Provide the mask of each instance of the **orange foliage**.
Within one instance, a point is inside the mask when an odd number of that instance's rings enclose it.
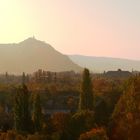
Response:
[[[105,129],[101,127],[102,128],[94,128],[91,130],[85,133],[81,134],[79,140],[92,140],[94,138],[98,140],[108,140]]]

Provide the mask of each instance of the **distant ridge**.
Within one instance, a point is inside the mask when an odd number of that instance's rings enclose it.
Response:
[[[99,72],[101,73],[105,71],[115,70],[120,69],[130,71],[134,70],[135,71],[140,71],[140,61],[138,60],[133,60],[118,58],[102,57],[87,56],[79,55],[69,55],[69,58],[75,63],[81,66],[82,67],[86,67],[90,69],[91,71],[95,72]]]
[[[43,69],[44,70],[60,72],[61,71],[68,71],[72,70],[78,72],[82,70],[82,68],[73,62],[67,57],[69,56],[64,55],[53,48],[52,46],[48,44],[43,41],[38,40],[33,37],[31,37],[19,43],[5,44],[0,44],[0,73],[3,73],[7,72],[15,74],[21,74],[22,72],[31,73],[39,69]]]

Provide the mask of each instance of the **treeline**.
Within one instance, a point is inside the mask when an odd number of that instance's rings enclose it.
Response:
[[[6,121],[10,125],[1,129],[0,139],[5,140],[136,140],[140,139],[140,132],[139,134],[140,126],[140,75],[133,76],[127,80],[127,79],[122,80],[116,79],[108,79],[101,77],[97,77],[91,76],[88,69],[84,69],[82,77],[82,81],[80,83],[76,83],[79,88],[79,94],[78,103],[74,105],[74,109],[70,109],[77,99],[75,95],[69,98],[68,103],[70,107],[68,112],[62,111],[61,112],[57,111],[51,114],[47,114],[44,109],[45,102],[50,102],[50,98],[55,100],[56,103],[59,102],[55,96],[59,97],[56,88],[55,91],[54,87],[49,91],[51,95],[51,90],[53,90],[53,96],[47,94],[47,98],[43,101],[44,96],[37,89],[35,93],[31,93],[31,85],[26,85],[24,79],[21,86],[12,91],[12,95],[14,100],[12,107],[11,112],[1,111],[1,114],[7,113],[4,116],[7,116]],[[4,117],[0,118],[4,121]],[[57,86],[55,88],[61,87]],[[66,95],[64,93],[64,98]]]

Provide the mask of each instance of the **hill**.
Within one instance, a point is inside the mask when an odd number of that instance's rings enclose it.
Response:
[[[57,51],[50,45],[42,41],[40,41],[34,38],[29,38],[19,43],[7,44],[0,44],[0,73],[3,73],[7,72],[17,74],[21,74],[22,72],[31,73],[39,69],[43,69],[44,70],[60,72],[61,71],[68,71],[72,70],[77,71],[81,71],[82,69],[81,67],[71,61],[68,57],[69,56],[64,55]]]
[[[69,58],[75,63],[81,66],[82,67],[86,67],[93,71],[94,72],[102,72],[112,70],[122,69],[123,70],[132,71],[132,69],[138,71],[140,71],[140,61],[124,59],[117,58],[101,57],[84,56],[80,55],[69,55]]]

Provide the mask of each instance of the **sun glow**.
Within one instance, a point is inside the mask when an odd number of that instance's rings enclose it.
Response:
[[[7,42],[11,42],[12,40],[16,42],[17,41],[18,41],[22,38],[28,37],[26,35],[30,34],[27,32],[29,28],[29,26],[27,26],[26,19],[21,5],[22,5],[21,1],[19,0],[0,0],[0,38],[3,42],[3,43]]]

